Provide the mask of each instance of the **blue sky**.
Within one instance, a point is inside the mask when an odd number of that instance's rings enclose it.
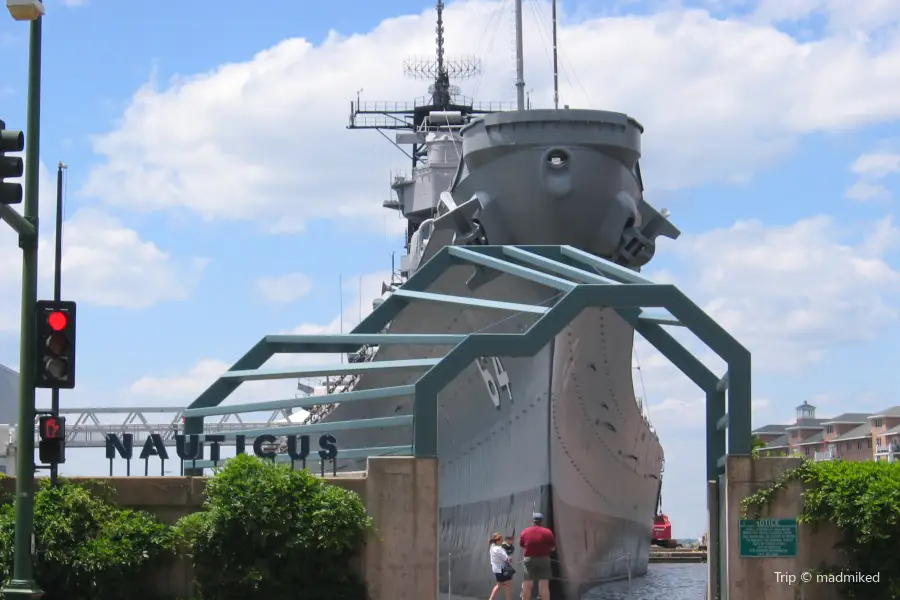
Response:
[[[55,164],[68,163],[63,296],[79,301],[79,382],[62,400],[73,406],[184,405],[264,333],[337,330],[341,295],[348,329],[358,320],[360,280],[365,310],[390,270],[391,252],[401,249],[400,222],[379,205],[388,195],[389,174],[408,168],[404,157],[373,132],[346,131],[347,109],[359,88],[364,99],[406,101],[423,94],[424,83],[402,77],[403,57],[433,52],[433,10],[429,0],[347,4],[284,2],[262,12],[236,2],[195,2],[187,15],[141,3],[90,0],[46,3],[41,153],[43,236],[51,236]],[[891,367],[896,363],[898,264],[895,196],[900,180],[900,34],[900,9],[875,0],[787,2],[562,2],[562,101],[573,106],[626,111],[645,124],[643,173],[650,203],[670,209],[683,238],[661,247],[646,273],[678,284],[754,351],[755,424],[788,420],[799,402],[810,399],[826,415],[898,404]],[[681,536],[702,534],[705,515],[702,465],[702,397],[644,344],[637,344],[645,397],[668,454],[663,505]],[[510,0],[447,3],[448,54],[479,54],[485,64],[482,76],[461,83],[464,92],[483,100],[514,100]],[[12,128],[24,128],[28,26],[0,19],[0,117]],[[0,227],[0,290],[0,364],[17,366],[19,256],[10,232]],[[545,28],[549,7],[526,0],[526,87],[535,106],[548,106],[552,97]],[[290,393],[291,382],[249,390],[246,396],[272,399]],[[42,295],[50,297],[50,251],[42,252]],[[100,473],[104,467],[74,460],[71,469]]]

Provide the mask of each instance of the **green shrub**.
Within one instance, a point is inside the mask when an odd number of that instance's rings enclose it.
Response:
[[[823,565],[822,572],[845,573],[879,574],[879,583],[842,584],[839,588],[844,598],[863,598],[867,600],[893,600],[900,597],[900,564],[896,554],[900,544],[900,463],[827,461],[815,462],[806,460],[797,468],[786,472],[771,486],[758,491],[742,501],[744,511],[754,508],[757,517],[770,504],[775,494],[790,481],[799,480],[805,484],[803,511],[797,521],[805,523],[833,523],[842,537],[839,547],[842,564]]]
[[[371,523],[357,494],[327,483],[306,471],[298,471],[248,455],[240,455],[232,459],[209,480],[206,491],[207,499],[202,511],[183,518],[178,526],[193,560],[197,595],[204,600],[246,600],[252,598],[322,600],[363,600],[366,596],[365,583],[352,564],[364,542]]]
[[[144,583],[151,569],[173,554],[176,539],[173,529],[159,522],[149,513],[117,508],[110,500],[110,491],[97,483],[88,487],[64,480],[56,487],[50,487],[48,480],[41,480],[35,495],[35,512],[34,527],[36,554],[33,561],[35,579],[45,593],[44,600],[120,600],[124,598],[149,597]],[[10,577],[12,568],[15,510],[12,502],[0,506],[0,570],[5,581]]]
[[[751,443],[751,455],[755,458],[759,457],[761,452],[763,452],[767,444],[763,441],[757,436],[752,436]]]

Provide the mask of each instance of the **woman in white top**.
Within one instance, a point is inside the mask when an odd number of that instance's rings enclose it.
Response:
[[[489,600],[495,600],[501,589],[505,589],[506,600],[511,600],[511,594],[510,583],[514,575],[515,571],[512,567],[509,555],[503,546],[504,538],[500,533],[494,533],[490,539],[490,560],[492,569],[497,583],[493,589]]]

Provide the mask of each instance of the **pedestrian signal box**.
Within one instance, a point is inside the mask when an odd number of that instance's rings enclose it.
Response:
[[[65,463],[65,417],[52,416],[41,416],[39,420],[39,459],[42,464],[60,464]]]

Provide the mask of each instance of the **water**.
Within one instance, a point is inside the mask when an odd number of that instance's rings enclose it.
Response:
[[[648,564],[648,573],[642,577],[636,577],[632,580],[630,589],[627,581],[609,583],[595,588],[586,594],[582,600],[704,600],[707,581],[707,563],[673,564]],[[439,594],[440,600],[487,600],[487,598],[469,598],[454,594],[452,598],[446,594]],[[513,600],[518,600],[519,596],[518,591],[521,584],[518,579],[512,595]],[[505,600],[505,596],[501,594],[500,600]]]
[[[649,564],[646,576],[633,578],[630,591],[628,581],[609,583],[594,589],[584,596],[583,600],[704,600],[707,581],[707,565],[703,563],[679,564]]]

